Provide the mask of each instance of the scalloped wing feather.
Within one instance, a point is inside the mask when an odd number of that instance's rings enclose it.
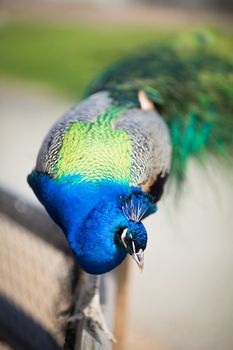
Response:
[[[139,108],[138,95],[138,90],[144,90],[149,98],[153,101],[158,111],[164,118],[169,128],[173,147],[172,164],[172,173],[179,181],[184,178],[187,160],[194,155],[203,159],[208,151],[227,160],[232,159],[233,133],[233,122],[232,118],[233,108],[233,69],[231,40],[223,37],[216,38],[209,33],[201,33],[197,35],[192,34],[165,42],[140,54],[135,55],[115,65],[101,75],[90,87],[88,93],[104,90],[108,91],[116,104]]]
[[[161,179],[165,180],[170,168],[171,154],[171,148],[168,128],[163,120],[154,110],[146,111],[139,109],[131,109],[127,110],[117,107],[113,107],[111,98],[104,92],[100,92],[86,99],[67,113],[53,126],[42,144],[37,160],[36,171],[45,173],[56,179],[69,178],[69,182],[92,181],[115,180],[136,187],[141,187],[143,191],[151,193],[158,200],[160,196],[155,186],[157,182],[161,183]]]

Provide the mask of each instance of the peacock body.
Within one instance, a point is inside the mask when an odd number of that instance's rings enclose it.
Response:
[[[179,180],[183,179],[188,158],[193,155],[203,158],[208,151],[228,159],[233,142],[233,126],[231,114],[233,110],[233,65],[230,57],[221,56],[205,38],[200,35],[186,51],[185,44],[178,41],[160,45],[115,65],[97,78],[90,87],[84,100],[68,112],[53,126],[42,144],[37,160],[36,167],[28,177],[29,184],[54,221],[62,228],[81,267],[87,272],[94,274],[104,273],[114,268],[122,262],[128,253],[135,259],[139,266],[143,266],[143,255],[147,242],[147,233],[141,221],[147,216],[157,211],[156,205],[162,194],[164,185],[170,172]]]

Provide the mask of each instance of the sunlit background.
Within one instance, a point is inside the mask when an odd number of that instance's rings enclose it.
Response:
[[[47,131],[54,121],[72,105],[80,100],[85,89],[89,83],[101,69],[123,57],[163,40],[178,32],[206,28],[221,33],[232,41],[233,35],[233,3],[229,0],[188,0],[141,1],[127,0],[109,1],[47,0],[22,1],[0,0],[0,156],[1,162],[0,185],[39,206],[26,181],[26,176],[33,168],[39,147]],[[149,234],[149,244],[146,252],[144,273],[140,274],[134,265],[130,266],[128,294],[128,309],[124,350],[233,350],[233,344],[233,199],[232,176],[230,171],[224,169],[213,161],[209,161],[205,171],[194,162],[190,164],[186,186],[180,199],[169,194],[169,188],[159,207],[158,213],[145,221]]]

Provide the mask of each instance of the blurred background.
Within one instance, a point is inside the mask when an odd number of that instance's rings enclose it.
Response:
[[[2,195],[7,191],[17,198],[13,206],[16,213],[28,213],[26,202],[45,214],[26,182],[26,176],[34,166],[37,153],[44,136],[53,122],[82,97],[84,90],[101,69],[134,51],[140,50],[182,31],[206,28],[221,33],[232,42],[233,34],[233,2],[229,0],[120,0],[116,1],[104,0],[63,0],[0,0],[0,150],[1,170],[0,174],[1,204],[5,209],[8,199]],[[190,164],[186,186],[179,201],[168,192],[173,190],[168,187],[156,215],[146,220],[145,224],[149,232],[149,244],[146,252],[144,273],[140,273],[132,263],[128,278],[128,307],[123,349],[174,350],[233,350],[233,214],[233,193],[231,172],[210,160],[205,171],[194,162]],[[21,227],[15,228],[15,222],[6,223],[4,213],[1,217],[1,240],[6,239],[9,252],[18,235],[22,246],[17,256],[7,257],[3,246],[0,250],[0,294],[17,302],[14,290],[18,287],[18,280],[27,278],[27,283],[34,283],[39,295],[59,295],[58,287],[53,280],[65,278],[64,265],[69,272],[73,267],[68,257],[59,257],[48,245],[38,268],[46,275],[43,286],[36,279],[35,266],[25,275],[9,276],[9,266],[4,267],[4,262],[8,258],[14,271],[14,264],[20,264],[26,242],[27,231],[20,236]],[[53,329],[54,320],[46,323],[44,306],[40,306],[41,310],[35,317],[38,322],[43,320],[47,331]],[[29,267],[36,254],[40,256],[40,243],[36,238],[27,261]],[[30,310],[29,302],[20,306],[24,312]],[[0,349],[6,349],[4,345],[0,343]],[[12,227],[16,233],[11,237]],[[49,300],[45,297],[46,303],[48,309]],[[8,275],[11,282],[7,287]],[[58,337],[58,343],[63,341]]]

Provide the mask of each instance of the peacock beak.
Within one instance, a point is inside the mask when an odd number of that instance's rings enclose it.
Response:
[[[141,249],[137,252],[133,251],[135,252],[131,255],[132,257],[136,262],[140,270],[142,270],[144,266],[144,253],[143,249]]]

